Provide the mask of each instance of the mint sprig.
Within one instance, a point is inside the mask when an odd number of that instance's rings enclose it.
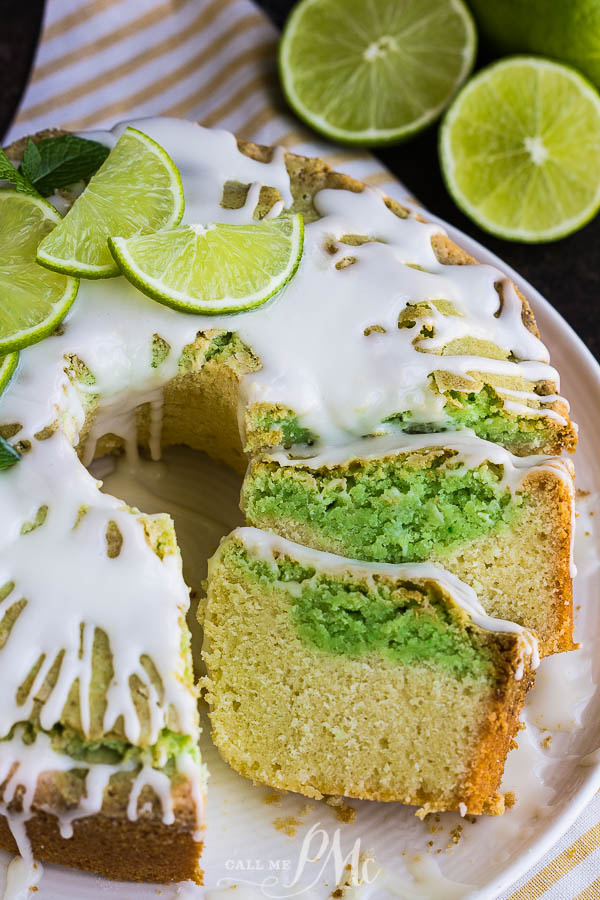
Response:
[[[15,187],[18,192],[29,194],[38,195],[38,193],[27,178],[18,170],[15,167],[2,149],[0,147],[0,180],[6,181]]]
[[[20,459],[20,455],[4,438],[0,437],[0,470],[9,468],[17,463]]]
[[[44,196],[48,196],[58,189],[64,188],[81,181],[87,181],[103,163],[109,153],[109,148],[97,142],[72,135],[63,135],[42,139],[36,145],[30,138],[27,142],[20,171],[27,181]]]

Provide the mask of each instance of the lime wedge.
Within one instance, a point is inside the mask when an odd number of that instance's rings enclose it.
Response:
[[[476,34],[471,16],[462,0],[338,0],[303,0],[295,8],[287,22],[280,45],[279,62],[280,77],[286,98],[297,114],[317,131],[339,142],[375,145],[397,142],[423,129],[438,117],[473,66],[476,48]]]
[[[52,235],[42,241],[38,249],[38,262],[50,269],[87,278],[103,278],[118,275],[119,271],[107,246],[107,238],[111,235],[130,236],[176,225],[182,217],[184,206],[183,188],[178,170],[166,152],[152,139],[130,126],[124,132],[109,155]]]
[[[278,291],[291,279],[299,264],[303,247],[303,221],[300,214],[282,216],[247,225],[212,224],[208,225],[185,225],[151,234],[125,238],[109,238],[109,246],[124,276],[144,293],[163,304],[185,312],[212,315],[237,312],[261,305]]]
[[[440,135],[440,158],[447,187],[459,207],[481,227],[499,237],[526,242],[554,241],[576,230],[594,217],[600,205],[600,97],[591,84],[569,67],[535,57],[512,57],[491,65],[476,75],[460,93],[446,115]]]
[[[42,198],[3,188],[0,192],[0,357],[37,342],[51,333],[63,319],[76,296],[79,283],[77,279],[43,269],[36,262],[36,252],[39,242],[54,230],[62,220],[54,208]]]
[[[17,366],[19,356],[18,352],[14,352],[0,358],[0,395],[8,384]]]

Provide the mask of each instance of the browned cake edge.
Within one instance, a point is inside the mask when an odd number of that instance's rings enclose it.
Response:
[[[575,498],[573,492],[567,483],[551,471],[534,470],[525,481],[525,486],[529,480],[546,489],[554,498],[553,508],[555,515],[552,524],[552,556],[554,563],[555,586],[547,632],[543,635],[538,635],[540,656],[544,657],[556,653],[569,651],[578,648],[573,638],[573,585],[571,569],[571,561],[573,549],[574,509]],[[573,472],[573,465],[567,460],[563,460],[569,470]]]
[[[196,813],[192,787],[187,779],[172,784],[174,824],[163,824],[159,800],[149,786],[143,788],[138,803],[138,819],[130,820],[126,814],[131,780],[121,779],[112,782],[105,791],[102,812],[74,820],[72,837],[61,838],[58,819],[51,809],[67,812],[77,806],[77,793],[72,793],[78,780],[65,772],[45,772],[38,779],[31,818],[24,823],[34,857],[41,861],[59,864],[84,870],[115,880],[160,883],[189,880],[202,884],[202,873],[199,864],[203,843],[194,839],[196,828]],[[0,819],[0,848],[17,853],[18,849],[6,817],[2,815]]]

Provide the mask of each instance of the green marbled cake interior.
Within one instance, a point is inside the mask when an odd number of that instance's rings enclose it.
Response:
[[[224,564],[234,571],[243,584],[258,583],[263,591],[287,591],[292,599],[290,613],[297,633],[307,645],[334,655],[355,657],[376,653],[402,664],[438,667],[458,678],[471,678],[486,681],[492,677],[494,670],[493,655],[481,635],[443,593],[439,586],[429,581],[415,582],[377,576],[370,577],[358,574],[334,575],[303,564],[287,556],[280,556],[275,563],[252,555],[241,543],[233,541],[224,548]]]
[[[513,493],[502,482],[502,466],[486,462],[475,468],[468,468],[454,460],[455,452],[443,447],[371,460],[357,460],[344,465],[316,469],[281,466],[268,460],[253,464],[243,488],[243,503],[248,521],[255,526],[273,530],[284,529],[281,533],[291,536],[289,528],[299,526],[305,536],[309,532],[333,545],[348,557],[373,561],[399,563],[425,560],[434,553],[439,554],[511,524],[528,498],[525,492]]]

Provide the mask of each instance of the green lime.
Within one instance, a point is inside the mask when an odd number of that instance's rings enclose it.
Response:
[[[138,130],[129,127],[124,132],[107,158],[54,232],[42,241],[38,249],[37,262],[50,269],[87,278],[103,278],[118,275],[119,271],[108,248],[107,239],[110,235],[130,236],[176,225],[182,217],[184,206],[183,188],[178,170],[166,152],[153,140]]]
[[[317,131],[335,140],[352,144],[375,145],[397,142],[423,129],[437,118],[472,69],[476,48],[476,33],[471,16],[462,0],[303,0],[294,9],[286,24],[280,46],[279,71],[286,98],[297,114]]]
[[[577,68],[600,88],[600,0],[469,0],[483,39],[487,40],[491,46],[503,53],[535,53],[569,63]]]
[[[8,384],[16,368],[18,362],[19,356],[18,352],[14,352],[0,358],[0,395]]]
[[[185,225],[151,234],[125,238],[109,238],[109,246],[124,276],[144,293],[163,304],[185,312],[212,315],[237,312],[261,305],[286,284],[296,271],[302,254],[304,229],[301,214],[281,216],[246,225],[213,224],[209,225]]]
[[[482,228],[499,237],[526,242],[537,242],[555,240],[577,230],[594,216],[600,205],[600,97],[591,84],[569,67],[535,57],[512,57],[494,64],[481,71],[462,89],[445,116],[440,135],[440,158],[447,186],[457,205]]]
[[[0,192],[0,357],[37,342],[51,333],[63,319],[75,298],[80,283],[77,279],[43,269],[36,263],[36,252],[39,242],[53,231],[62,221],[55,209],[40,197],[3,188]]]

